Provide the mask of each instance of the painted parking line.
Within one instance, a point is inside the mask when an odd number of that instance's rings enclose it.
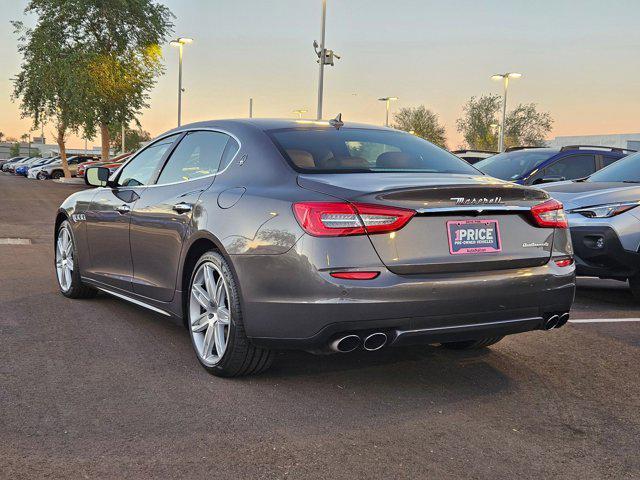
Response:
[[[616,319],[573,319],[569,320],[569,323],[607,323],[630,322],[640,322],[640,318],[620,318]]]

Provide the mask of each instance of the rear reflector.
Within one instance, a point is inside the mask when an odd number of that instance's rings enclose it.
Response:
[[[532,207],[531,212],[537,225],[544,228],[568,228],[568,221],[562,203],[554,199],[551,199]]]
[[[336,236],[357,235],[392,232],[400,229],[415,215],[415,211],[401,208],[367,204],[339,202],[303,202],[293,204],[293,211],[300,226],[309,234],[315,236]]]
[[[559,267],[566,267],[572,265],[574,262],[573,258],[562,258],[564,259],[559,259],[555,260],[555,264]]]
[[[351,272],[332,272],[329,274],[333,277],[341,279],[358,280],[370,280],[376,278],[380,272],[374,271],[355,271]]]

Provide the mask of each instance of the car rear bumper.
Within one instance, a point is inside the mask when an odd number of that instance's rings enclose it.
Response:
[[[543,328],[544,319],[550,315],[569,311],[575,294],[575,267],[559,267],[552,261],[542,266],[502,270],[450,274],[396,275],[379,265],[380,276],[371,281],[341,280],[331,277],[327,271],[318,270],[293,252],[281,255],[235,255],[233,261],[240,283],[246,332],[254,343],[275,348],[317,349],[327,345],[336,336],[347,333],[361,334],[370,331],[383,331],[390,336],[392,345],[460,340],[513,333]],[[367,265],[363,270],[375,268]]]
[[[571,236],[575,254],[577,275],[622,279],[623,280],[640,273],[640,253],[624,249],[619,237],[613,228],[605,226],[593,226],[571,227]]]

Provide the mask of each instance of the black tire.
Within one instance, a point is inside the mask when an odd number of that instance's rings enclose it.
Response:
[[[628,279],[630,289],[636,301],[640,302],[640,274],[635,276]]]
[[[492,345],[498,342],[504,338],[504,336],[499,336],[495,337],[491,337],[473,340],[456,342],[449,342],[441,344],[446,348],[454,350],[470,350],[484,348]]]
[[[47,177],[45,173],[43,172],[38,172],[36,176],[36,179],[39,180],[43,180],[47,179]]]
[[[82,282],[79,268],[78,255],[78,251],[71,226],[67,220],[66,220],[61,223],[56,232],[54,247],[54,269],[56,269],[56,277],[60,291],[65,297],[74,299],[91,298],[95,297],[97,293],[97,290],[90,286]],[[56,264],[57,260],[56,254],[57,242],[59,237],[63,230],[63,229],[67,231],[72,239],[73,257],[73,266],[71,287],[67,289],[63,288],[58,277]]]
[[[62,178],[64,175],[63,171],[59,170],[56,170],[51,173],[51,179],[57,180],[58,179]]]
[[[273,362],[274,352],[271,350],[255,346],[249,341],[245,333],[237,283],[232,271],[224,257],[215,251],[208,251],[200,257],[192,272],[188,288],[185,293],[187,297],[186,322],[196,357],[202,366],[211,374],[222,377],[232,377],[258,374],[268,369]],[[189,304],[192,287],[196,274],[201,266],[208,262],[213,263],[223,275],[226,282],[229,293],[228,303],[230,312],[228,339],[226,348],[222,356],[215,365],[208,365],[204,363],[197,349],[191,324],[191,316]]]

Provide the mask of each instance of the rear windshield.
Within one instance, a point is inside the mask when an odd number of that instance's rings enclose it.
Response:
[[[593,174],[586,180],[589,182],[615,182],[640,183],[640,152],[628,156]]]
[[[500,179],[511,181],[521,179],[532,171],[545,161],[556,154],[557,150],[520,150],[518,151],[506,152],[492,156],[474,164],[475,167],[487,174]]]
[[[281,152],[296,170],[311,173],[360,173],[401,172],[479,174],[477,170],[454,155],[418,137],[404,132],[367,129],[343,128],[325,128],[321,129],[286,129],[274,130],[267,132]]]

